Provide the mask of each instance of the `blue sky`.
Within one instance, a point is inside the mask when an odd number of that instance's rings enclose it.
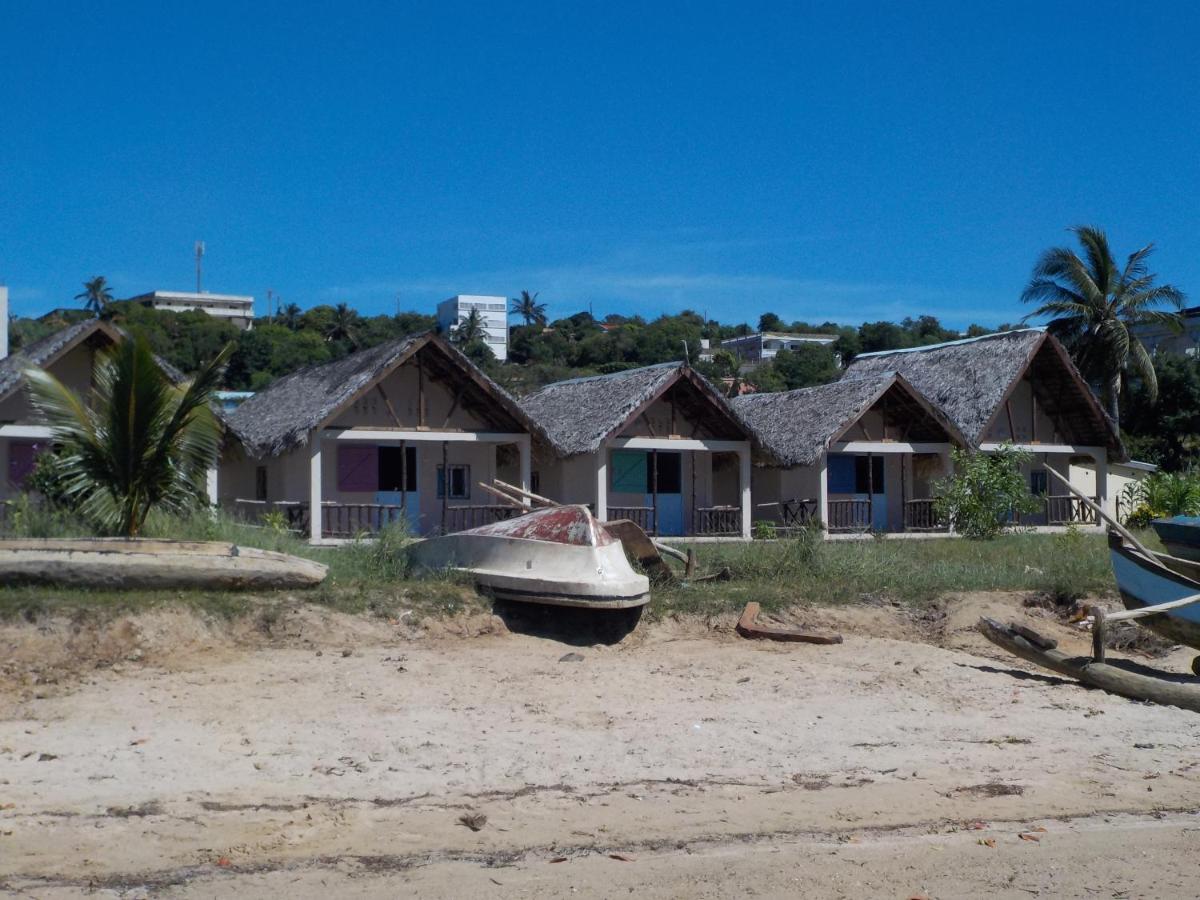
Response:
[[[428,308],[449,294],[539,291],[555,316],[587,308],[650,316],[691,307],[723,321],[751,320],[769,309],[788,319],[859,321],[932,313],[954,326],[1015,320],[1024,312],[1017,299],[1037,254],[1078,222],[1102,225],[1121,254],[1154,240],[1156,271],[1200,301],[1200,83],[1196,71],[1200,10],[1187,4],[611,3],[77,4],[4,4],[5,51],[0,76],[0,275],[18,315],[70,304],[86,276],[106,274],[118,295],[194,286],[192,243],[206,240],[206,289],[265,297],[267,289],[303,306],[346,299],[368,313]]]

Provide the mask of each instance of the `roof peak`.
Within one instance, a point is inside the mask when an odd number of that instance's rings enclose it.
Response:
[[[916,353],[969,344],[1021,334],[1034,333],[1041,334],[1046,333],[1046,328],[1042,326],[1022,328],[959,339],[933,344],[914,347],[875,351],[857,354],[854,359],[870,358],[905,353]]]
[[[654,369],[684,368],[686,364],[682,361],[673,361],[626,369],[615,372],[571,378],[553,382],[544,386],[537,393],[548,389],[565,385],[570,385],[603,380],[613,380]]]

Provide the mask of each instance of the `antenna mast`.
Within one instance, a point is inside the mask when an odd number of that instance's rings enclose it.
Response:
[[[205,242],[199,239],[195,244],[196,276],[196,289],[197,293],[202,293],[202,259],[205,252]]]

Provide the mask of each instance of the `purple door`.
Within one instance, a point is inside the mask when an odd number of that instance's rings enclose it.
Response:
[[[8,481],[12,487],[21,488],[35,467],[37,458],[44,447],[41,443],[29,441],[10,441],[8,449]]]

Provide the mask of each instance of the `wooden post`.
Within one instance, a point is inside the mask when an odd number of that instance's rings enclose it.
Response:
[[[423,429],[426,425],[426,410],[424,384],[424,373],[423,364],[420,355],[418,354],[417,361],[418,383],[418,395],[417,399],[418,407],[418,427]]]
[[[1005,403],[1005,410],[1010,433],[1010,439],[1015,443],[1017,438],[1010,400],[1006,398]]]
[[[650,454],[651,476],[652,500],[653,526],[652,534],[658,534],[659,529],[658,510],[658,482],[657,449],[652,449]]]
[[[1093,645],[1093,661],[1104,664],[1106,648],[1105,644],[1106,634],[1105,610],[1099,606],[1092,606],[1088,609],[1093,618],[1093,629],[1092,633]]]
[[[407,483],[407,449],[405,441],[401,441],[400,446],[401,454],[400,472],[401,494],[401,505],[402,517],[406,517]]]
[[[446,531],[449,491],[450,493],[450,474],[448,468],[448,441],[442,441],[442,495],[441,518],[441,531],[444,535]]]

